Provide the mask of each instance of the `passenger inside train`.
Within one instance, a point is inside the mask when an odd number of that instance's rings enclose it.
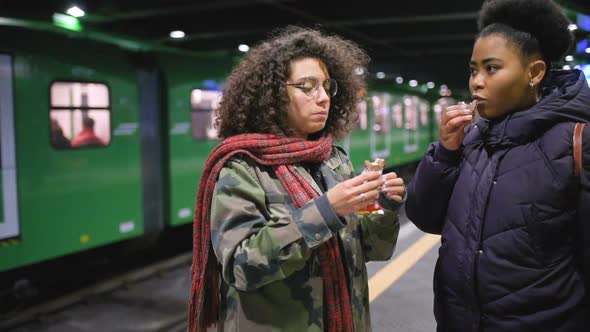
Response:
[[[71,143],[69,139],[64,136],[62,128],[56,119],[51,118],[50,124],[51,126],[50,130],[51,140],[51,144],[57,149],[66,149],[71,148]]]
[[[82,117],[82,130],[74,138],[71,143],[72,147],[82,147],[105,146],[106,144],[96,135],[94,127],[95,127],[95,123],[94,119],[87,115]]]

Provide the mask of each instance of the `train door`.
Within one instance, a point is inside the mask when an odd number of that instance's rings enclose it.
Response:
[[[217,130],[214,125],[215,121],[215,114],[214,109],[218,106],[224,81],[232,67],[232,59],[214,54],[206,54],[191,56],[177,54],[161,53],[159,57],[159,64],[162,68],[164,79],[167,83],[165,87],[165,121],[167,125],[167,139],[168,159],[164,160],[168,178],[168,203],[166,223],[174,227],[193,223],[196,191],[203,170],[210,152],[219,142]]]
[[[12,57],[4,54],[0,54],[0,138],[1,142],[0,147],[1,173],[0,184],[2,189],[0,192],[0,241],[12,238],[18,237],[20,234],[16,178],[17,179],[16,169],[15,146],[14,117],[13,90],[13,72]]]

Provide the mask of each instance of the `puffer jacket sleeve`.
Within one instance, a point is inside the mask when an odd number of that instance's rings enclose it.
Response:
[[[423,159],[419,164],[413,178],[408,186],[408,195],[405,207],[408,218],[421,230],[428,233],[441,234],[447,210],[448,204],[456,181],[458,176],[461,159],[462,150],[454,151],[450,151],[444,148],[439,142],[434,142],[428,148]]]
[[[254,290],[270,283],[287,278],[294,272],[303,268],[310,257],[313,249],[334,236],[332,229],[341,224],[334,215],[335,220],[325,220],[331,215],[321,212],[323,197],[309,202],[299,209],[294,209],[288,213],[271,213],[267,205],[267,200],[272,200],[279,204],[286,204],[286,198],[267,196],[254,172],[248,164],[242,161],[230,160],[221,171],[213,195],[211,209],[211,239],[213,248],[218,260],[222,266],[222,276],[227,283],[239,290],[245,291]]]
[[[583,168],[580,177],[580,193],[578,203],[578,213],[577,217],[579,230],[583,236],[582,240],[583,248],[583,263],[585,282],[586,287],[590,290],[590,126],[587,124],[584,130],[583,143],[582,145],[583,149]]]

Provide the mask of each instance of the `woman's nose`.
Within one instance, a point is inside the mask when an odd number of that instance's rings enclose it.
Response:
[[[324,85],[319,85],[318,90],[317,97],[319,102],[320,101],[329,100],[330,98],[329,94],[328,93],[323,86]]]
[[[482,88],[484,84],[484,82],[483,75],[482,75],[479,73],[477,73],[470,78],[470,86],[472,90],[477,90]]]

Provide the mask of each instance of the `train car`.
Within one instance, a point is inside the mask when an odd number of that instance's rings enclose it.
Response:
[[[140,243],[147,245],[168,231],[185,227],[190,232],[197,185],[208,154],[219,141],[214,125],[214,110],[219,101],[224,80],[237,60],[236,56],[221,52],[195,54],[157,45],[88,32],[69,32],[52,26],[14,20],[3,20],[0,37],[0,114],[2,182],[2,208],[0,216],[0,273],[9,272],[19,276],[41,263],[50,265],[60,258],[122,243]],[[390,168],[414,164],[420,159],[428,143],[433,140],[437,110],[443,105],[426,93],[411,89],[401,90],[391,83],[370,82],[366,102],[360,103],[358,124],[350,136],[340,142],[348,150],[358,172],[366,159],[383,158]]]
[[[83,38],[74,38],[38,30],[33,26],[25,28],[4,26],[0,44],[0,107],[2,170],[2,193],[3,213],[0,225],[0,273],[57,257],[140,236],[148,230],[143,222],[141,141],[139,131],[139,116],[140,98],[137,86],[137,74],[123,49],[99,44]]]
[[[390,80],[374,79],[369,81],[367,95],[358,107],[358,117],[355,129],[340,143],[348,152],[358,173],[362,170],[364,160],[384,159],[388,169],[400,172],[405,175],[410,175],[422,156],[427,146],[438,137],[438,125],[440,121],[440,115],[444,109],[457,101],[449,95],[441,97],[438,91],[431,91],[422,87],[415,87],[403,86]]]
[[[426,146],[432,141],[430,125],[431,109],[430,102],[421,94],[414,91],[405,92],[395,88],[394,83],[390,82],[376,81],[369,85],[366,99],[359,104],[358,111],[358,119],[355,129],[342,143],[349,153],[357,171],[361,170],[362,165],[361,161],[379,158],[384,159],[387,168],[398,168],[405,165],[411,165],[420,159]]]
[[[232,65],[231,57],[207,54],[197,55],[152,48],[113,37],[106,42],[81,34],[66,33],[47,26],[19,22],[19,26],[2,27],[0,54],[0,107],[2,170],[2,215],[0,221],[0,272],[10,271],[63,256],[134,239],[156,239],[167,227],[190,222],[196,187],[204,160],[215,141],[194,139],[190,125],[191,115],[200,116],[198,105],[191,109],[191,95],[214,86],[218,90]]]

